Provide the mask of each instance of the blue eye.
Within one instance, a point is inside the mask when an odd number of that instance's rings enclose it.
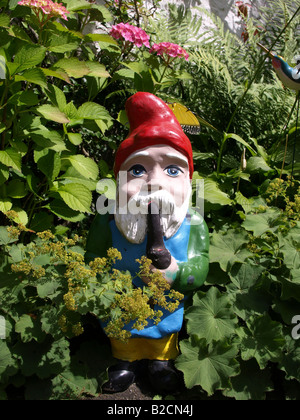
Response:
[[[183,172],[178,166],[174,165],[169,165],[171,166],[168,166],[165,170],[168,175],[172,177],[178,177],[180,174],[180,172],[184,173]]]
[[[135,164],[137,165],[132,166],[128,172],[133,176],[135,177],[139,177],[143,176],[146,172],[145,168],[141,165],[139,164]]]

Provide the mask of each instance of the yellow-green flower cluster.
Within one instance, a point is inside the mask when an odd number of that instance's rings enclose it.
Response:
[[[282,220],[289,223],[291,227],[295,226],[296,222],[300,220],[300,182],[289,175],[286,180],[279,178],[275,179],[270,183],[266,192],[267,197],[266,201],[269,205],[274,204],[278,205],[279,200],[283,201],[284,207],[282,213]]]
[[[180,293],[173,290],[160,271],[152,271],[150,267],[152,263],[147,257],[143,257],[137,261],[140,265],[140,270],[138,274],[141,277],[145,277],[150,280],[143,289],[139,288],[135,288],[132,284],[132,279],[130,275],[125,275],[114,269],[114,275],[115,281],[123,281],[123,292],[115,295],[114,303],[111,306],[112,316],[105,329],[107,336],[126,342],[130,336],[130,332],[125,329],[126,325],[133,321],[132,329],[143,330],[151,319],[156,325],[160,322],[163,314],[162,309],[172,312],[176,310],[184,296]]]

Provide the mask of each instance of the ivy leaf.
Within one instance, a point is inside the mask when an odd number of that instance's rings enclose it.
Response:
[[[264,369],[269,361],[277,362],[281,358],[282,352],[282,348],[285,344],[285,340],[282,333],[282,324],[272,320],[268,314],[257,316],[251,316],[246,323],[248,328],[242,333],[241,346],[241,355],[243,360],[248,360],[254,357],[257,361],[261,369]]]
[[[186,387],[190,389],[199,384],[210,396],[218,389],[230,388],[230,378],[239,374],[239,363],[235,360],[238,350],[236,346],[228,344],[226,340],[207,344],[204,338],[200,339],[193,334],[188,340],[183,340],[180,344],[181,354],[176,360],[176,368],[183,372]]]
[[[253,254],[245,248],[249,240],[248,236],[246,232],[238,232],[233,229],[229,229],[225,234],[221,232],[214,232],[211,239],[210,252],[210,262],[218,262],[220,265],[223,271],[230,271],[231,267],[237,262],[242,263],[249,257]]]
[[[208,344],[215,340],[220,340],[226,337],[230,337],[235,332],[235,328],[238,321],[231,307],[228,296],[221,294],[216,287],[211,287],[206,294],[200,291],[194,295],[193,304],[186,312],[186,319],[188,320],[187,327],[188,333],[197,335],[197,337],[206,339]]]

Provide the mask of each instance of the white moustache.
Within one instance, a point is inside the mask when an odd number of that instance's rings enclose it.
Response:
[[[129,200],[128,205],[128,209],[131,214],[148,214],[148,208],[149,204],[153,202],[157,204],[158,208],[158,212],[162,215],[168,215],[173,214],[176,207],[176,204],[174,198],[168,191],[164,190],[161,190],[149,193],[146,191],[141,191],[137,193]]]

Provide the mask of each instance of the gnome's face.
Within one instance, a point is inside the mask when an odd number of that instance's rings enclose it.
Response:
[[[115,217],[116,223],[120,231],[130,242],[137,243],[143,243],[147,230],[147,222],[148,204],[153,201],[157,203],[159,210],[162,225],[165,237],[169,238],[176,233],[186,216],[188,210],[191,192],[189,165],[186,156],[170,146],[160,145],[147,147],[132,154],[122,163],[118,177],[118,184],[117,205]]]

